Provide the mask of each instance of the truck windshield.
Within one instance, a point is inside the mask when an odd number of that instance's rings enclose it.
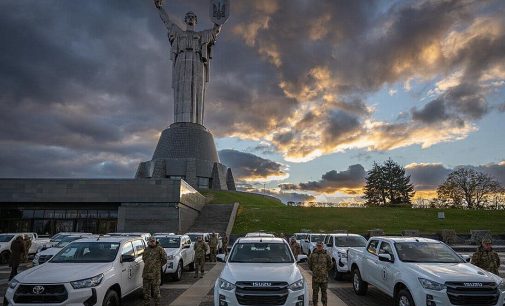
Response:
[[[242,263],[290,263],[294,262],[291,252],[286,244],[282,243],[239,243],[235,245],[231,254],[229,262]]]
[[[61,241],[57,243],[54,247],[58,248],[62,248],[66,246],[71,242],[83,238],[81,237],[74,237],[68,236],[61,239]]]
[[[312,242],[316,242],[323,241],[325,236],[323,235],[311,235],[310,240]]]
[[[341,247],[365,247],[367,242],[365,238],[360,236],[346,236],[344,237],[335,237],[335,240],[336,246]]]
[[[296,240],[300,240],[305,238],[307,235],[303,234],[298,234],[296,235],[295,236]]]
[[[203,235],[201,234],[188,234],[192,242],[196,242],[198,237],[203,237]]]
[[[431,242],[396,242],[395,246],[400,260],[404,262],[434,263],[459,263],[464,262],[454,251],[447,246],[441,243]]]
[[[116,242],[100,242],[75,242],[70,244],[65,247],[49,261],[53,263],[93,263],[112,262],[116,257],[120,244]]]
[[[0,235],[0,242],[9,242],[14,236],[15,235]]]
[[[179,248],[180,246],[180,238],[176,237],[157,237],[157,239],[162,247],[165,248]]]

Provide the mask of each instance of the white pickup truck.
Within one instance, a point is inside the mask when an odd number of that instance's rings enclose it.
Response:
[[[436,240],[412,237],[371,237],[368,242],[365,250],[349,248],[349,264],[353,274],[353,287],[356,294],[365,296],[369,283],[394,299],[394,306],[429,306],[472,305],[503,306],[505,286],[502,278],[468,263],[444,243]]]
[[[70,243],[85,237],[91,237],[91,234],[82,234],[80,235],[75,235],[65,236],[57,243],[53,246],[48,248],[42,248],[34,257],[32,262],[33,266],[38,266],[36,265],[42,264],[48,261],[62,249]]]
[[[326,236],[324,240],[325,248],[327,252],[332,258],[333,264],[332,277],[336,280],[342,280],[343,276],[350,271],[348,264],[348,252],[349,248],[358,248],[364,250],[367,243],[367,241],[363,236],[356,234],[349,234],[339,233],[337,234],[330,234]]]
[[[27,304],[72,306],[83,305],[108,305],[119,306],[123,297],[143,287],[142,274],[144,265],[142,257],[146,244],[142,238],[126,237],[101,237],[99,238],[86,238],[70,243],[47,262],[22,272],[14,277],[9,283],[4,299],[4,305],[27,305]]]
[[[0,236],[0,263],[7,263],[9,260],[11,254],[10,249],[12,242],[19,236],[28,236],[31,240],[31,245],[27,255],[32,255],[36,253],[39,248],[43,245],[49,243],[49,238],[41,238],[35,233],[2,233]]]
[[[316,247],[317,242],[322,241],[323,241],[326,235],[327,234],[314,234],[312,233],[307,235],[306,239],[302,240],[301,245],[301,249],[302,253],[309,255],[311,254]]]
[[[194,264],[195,252],[192,247],[192,243],[188,235],[161,235],[159,236],[155,236],[160,245],[165,251],[167,255],[167,263],[162,267],[162,271],[173,279],[179,281],[182,276],[183,267],[189,267],[190,270],[194,270]]]
[[[282,238],[258,237],[238,238],[233,246],[228,259],[221,273],[214,286],[214,306],[265,305],[309,306],[309,297],[307,284],[297,264],[307,258],[304,254],[295,259],[286,241]],[[218,254],[218,261],[225,261],[225,254]]]

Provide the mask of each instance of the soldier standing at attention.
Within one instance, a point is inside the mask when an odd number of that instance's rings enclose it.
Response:
[[[194,245],[195,255],[195,276],[193,277],[197,278],[200,270],[201,274],[200,277],[203,277],[204,273],[204,271],[205,257],[208,249],[209,249],[208,245],[204,242],[202,237],[200,235]]]
[[[481,268],[497,275],[499,275],[498,271],[500,264],[500,260],[498,255],[492,248],[492,243],[490,239],[483,239],[481,245],[473,255],[471,261],[471,263]]]
[[[295,237],[292,237],[290,241],[290,247],[293,254],[295,258],[296,261],[298,256],[299,254],[300,256],[301,250],[300,244],[296,241]]]
[[[225,257],[228,253],[228,237],[226,233],[224,233],[222,237],[222,246],[223,252],[225,255]]]
[[[219,243],[216,233],[212,233],[210,240],[209,246],[210,248],[210,262],[216,262],[217,260],[216,258],[218,245]]]
[[[312,253],[309,258],[309,268],[312,272],[313,305],[317,306],[318,302],[318,294],[319,288],[321,291],[321,299],[323,306],[327,306],[327,297],[328,273],[332,268],[333,264],[330,256],[326,252],[323,248],[323,243],[319,240],[316,245],[316,249]]]
[[[11,251],[10,260],[11,274],[10,272],[9,282],[13,277],[17,275],[17,270],[21,262],[26,251],[26,249],[24,241],[22,236],[18,236],[11,244],[10,251]]]
[[[148,247],[141,256],[144,262],[144,267],[142,275],[143,279],[143,285],[144,305],[146,306],[150,305],[151,295],[153,296],[155,306],[160,306],[160,295],[161,273],[162,268],[167,262],[167,256],[163,248],[157,244],[155,237],[149,237]]]

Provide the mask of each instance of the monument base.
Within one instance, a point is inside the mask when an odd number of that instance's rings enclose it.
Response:
[[[135,176],[137,178],[167,178],[175,180],[183,179],[194,188],[221,190],[235,190],[235,185],[233,176],[231,169],[220,163],[212,134],[203,126],[198,124],[186,122],[182,122],[173,124],[162,132],[160,139],[153,155],[152,160],[140,163]]]

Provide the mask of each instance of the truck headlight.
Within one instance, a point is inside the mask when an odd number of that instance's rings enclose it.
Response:
[[[498,284],[498,288],[502,293],[505,292],[505,282],[503,281],[502,281]]]
[[[14,289],[15,289],[15,288],[19,283],[14,277],[8,284],[9,288]]]
[[[289,285],[289,289],[293,291],[295,291],[302,290],[304,287],[304,283],[303,279],[301,279]]]
[[[174,260],[174,255],[168,255],[167,258],[167,260]]]
[[[419,280],[423,288],[431,290],[440,291],[446,289],[446,286],[437,282],[422,278],[419,278]]]
[[[103,274],[99,274],[99,275],[89,278],[75,281],[71,282],[70,283],[74,289],[78,289],[95,287],[96,286],[100,284],[103,278]]]
[[[221,278],[219,280],[219,288],[224,290],[229,291],[233,290],[235,287],[235,285]]]

